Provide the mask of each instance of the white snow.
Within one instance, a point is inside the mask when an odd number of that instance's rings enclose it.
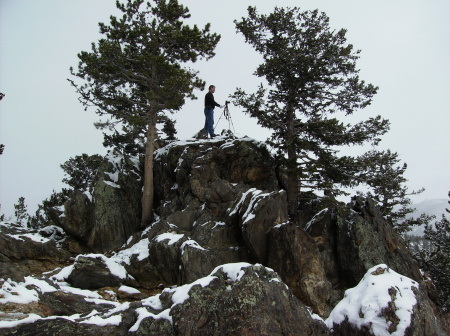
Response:
[[[56,280],[63,281],[68,278],[72,271],[73,271],[74,265],[70,265],[65,267],[61,270],[61,271],[51,277],[52,279]]]
[[[118,326],[122,321],[122,316],[120,315],[114,315],[105,319],[97,315],[95,315],[86,320],[81,321],[80,323],[87,324],[94,324],[99,326],[112,325],[116,325]]]
[[[162,310],[163,307],[161,302],[159,298],[161,294],[157,294],[157,295],[150,297],[147,298],[141,301],[144,306],[148,306],[156,310]]]
[[[164,234],[161,234],[156,237],[155,238],[156,241],[161,242],[165,240],[169,240],[168,245],[170,245],[174,244],[183,238],[184,234],[166,233],[162,233]]]
[[[138,308],[135,310],[138,314],[138,317],[136,322],[135,323],[129,330],[129,332],[136,332],[139,328],[140,324],[144,318],[150,317],[154,319],[158,319],[163,318],[167,320],[172,324],[172,318],[170,315],[170,309],[167,309],[158,314],[154,314],[150,312],[148,312],[146,308]]]
[[[228,209],[229,217],[235,214],[241,210],[242,205],[250,193],[251,197],[245,212],[242,216],[242,224],[245,224],[251,220],[255,218],[255,210],[257,207],[259,202],[264,198],[278,192],[267,193],[263,193],[262,191],[255,188],[251,188],[242,194],[241,198],[235,205],[233,209]]]
[[[51,240],[49,239],[44,237],[37,233],[26,233],[22,234],[18,234],[14,235],[9,234],[7,235],[18,240],[23,240],[22,237],[24,237],[28,238],[33,241],[40,243],[45,243]]]
[[[3,328],[13,328],[21,324],[30,323],[32,323],[38,320],[42,319],[42,317],[38,315],[33,313],[34,314],[29,314],[28,316],[23,319],[12,321],[0,321],[0,329]]]
[[[95,298],[100,299],[102,298],[100,294],[99,294],[95,291],[88,290],[86,289],[82,289],[74,287],[72,287],[68,284],[61,283],[60,286],[62,291],[78,295],[84,296],[87,298]]]
[[[360,328],[363,326],[369,327],[374,334],[378,336],[397,336],[404,335],[406,328],[410,325],[413,308],[417,301],[412,288],[418,288],[418,283],[404,276],[397,273],[384,264],[380,264],[368,270],[364,277],[356,287],[347,290],[344,297],[333,310],[328,318],[325,322],[330,329],[333,328],[333,323],[340,324],[347,316],[350,323]],[[387,307],[390,301],[394,301],[399,322],[395,331],[390,334],[388,330],[391,324],[381,314],[383,308]],[[393,300],[389,294],[389,289],[394,289],[396,292],[396,296]]]
[[[211,275],[213,275],[221,269],[225,273],[226,273],[229,279],[230,280],[234,282],[239,281],[240,281],[241,277],[246,273],[241,269],[252,266],[254,265],[245,262],[241,262],[239,263],[232,263],[221,265],[215,268],[211,273]]]
[[[194,286],[199,285],[203,287],[205,287],[209,285],[211,281],[215,279],[217,277],[213,276],[209,275],[209,276],[204,277],[197,280],[192,283],[184,285],[181,286],[173,289],[167,289],[163,290],[172,293],[172,301],[173,303],[172,308],[176,305],[184,303],[190,297],[188,293],[191,289]]]
[[[76,257],[75,262],[81,257],[86,257],[98,259],[102,260],[108,268],[111,273],[121,279],[126,279],[127,275],[127,272],[124,266],[117,261],[113,258],[109,258],[101,254],[81,254]],[[74,266],[72,265],[62,269],[59,273],[52,277],[57,280],[66,280],[73,270]]]
[[[251,193],[257,192],[259,191],[255,188],[252,188],[246,191],[246,192],[242,194],[241,198],[235,206],[234,209],[233,209],[229,212],[229,216],[231,216],[238,212],[242,204],[245,200],[248,194]],[[260,190],[259,192],[261,192]]]
[[[208,250],[204,248],[199,245],[195,240],[190,239],[186,241],[181,245],[180,249],[182,252],[182,254],[184,254],[184,250],[186,246],[187,246],[198,249],[205,251],[207,251]]]
[[[285,223],[281,223],[275,226],[273,227],[277,229],[278,229],[285,225],[287,225],[291,222],[283,222]]]
[[[33,285],[39,288],[40,292],[43,293],[50,292],[54,292],[58,290],[53,286],[51,285],[47,282],[43,280],[34,278],[32,276],[28,276],[24,278],[25,282],[25,285]]]
[[[314,224],[318,217],[320,217],[324,212],[328,211],[328,208],[325,208],[320,211],[315,215],[313,217],[306,225],[305,228],[305,230],[307,230]]]
[[[9,279],[5,281],[0,289],[0,304],[9,302],[23,304],[29,303],[34,301],[38,301],[38,294],[36,290],[26,288],[27,284],[22,282],[18,283]]]
[[[119,291],[130,294],[137,294],[141,293],[140,291],[132,287],[127,286],[123,285],[119,287],[118,291]]]
[[[140,261],[144,260],[144,259],[148,258],[149,254],[149,250],[148,246],[149,244],[149,240],[148,238],[144,238],[129,248],[124,250],[122,250],[115,254],[111,259],[115,260],[117,262],[123,262],[129,265],[131,264],[130,260],[133,255],[137,255],[137,259]]]
[[[103,182],[108,185],[112,187],[118,189],[116,188],[120,188],[120,186],[113,182],[104,180]]]
[[[120,278],[121,279],[126,279],[127,275],[127,272],[124,266],[123,266],[114,260],[110,258],[104,257],[106,256],[101,255],[107,266],[112,274]]]

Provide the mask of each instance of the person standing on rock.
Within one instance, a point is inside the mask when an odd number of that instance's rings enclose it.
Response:
[[[213,94],[215,91],[215,87],[214,85],[210,85],[208,91],[205,96],[204,110],[205,118],[205,125],[204,129],[207,137],[209,133],[209,137],[213,138],[217,135],[215,134],[214,133],[214,109],[217,105],[217,107],[222,107],[216,102],[215,102]]]

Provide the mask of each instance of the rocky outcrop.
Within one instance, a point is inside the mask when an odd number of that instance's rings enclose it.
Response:
[[[269,256],[267,265],[277,271],[283,280],[300,300],[310,307],[321,316],[326,317],[329,313],[331,308],[330,297],[332,293],[332,286],[326,276],[318,249],[312,238],[303,230],[290,223],[289,223],[272,228],[269,238]]]
[[[24,281],[24,277],[30,274],[44,272],[64,263],[72,255],[64,249],[57,248],[64,234],[55,227],[48,227],[40,232],[33,229],[24,227],[17,223],[12,223],[4,222],[0,224],[0,279],[12,279],[15,281]]]
[[[155,221],[142,229],[139,220],[141,183],[137,161],[110,154],[94,180],[91,191],[75,191],[65,205],[64,215],[51,219],[66,231],[45,228],[32,239],[18,239],[10,225],[2,226],[0,250],[2,269],[17,277],[0,276],[0,330],[10,334],[33,335],[103,335],[351,335],[377,335],[366,326],[381,318],[388,331],[402,328],[413,336],[412,330],[439,335],[442,330],[418,267],[400,238],[370,200],[355,198],[347,205],[328,197],[318,198],[311,194],[303,204],[299,223],[291,223],[287,214],[286,194],[277,180],[277,163],[262,143],[246,138],[237,139],[231,136],[207,140],[174,141],[155,152]],[[367,306],[361,305],[356,315],[346,313],[348,294],[362,282],[371,284],[394,272],[398,274],[390,287],[379,291],[379,297],[389,295],[377,317],[368,317]],[[406,310],[412,312],[407,322],[398,322],[399,297],[415,296]],[[376,265],[385,271],[377,275],[371,275]],[[360,323],[353,317],[362,315],[368,322]],[[21,228],[23,238],[31,229]],[[13,246],[16,241],[31,247]],[[46,267],[29,266],[47,262]]]
[[[327,277],[331,284],[338,292],[331,295],[337,300],[342,297],[342,290],[355,286],[368,270],[375,265],[386,263],[393,269],[402,274],[419,282],[423,279],[417,264],[409,252],[402,238],[394,232],[393,227],[386,221],[370,199],[354,197],[346,207],[326,200],[324,205],[317,201],[311,202],[310,207],[316,209],[317,213],[306,225],[306,231],[314,240],[319,250]]]
[[[67,233],[78,239],[91,250],[98,252],[105,252],[122,246],[132,234],[142,229],[140,220],[141,210],[140,200],[142,187],[139,161],[111,151],[105,158],[104,163],[99,167],[97,175],[93,180],[92,184],[86,191],[75,190],[70,198],[65,204],[64,218],[58,221]]]

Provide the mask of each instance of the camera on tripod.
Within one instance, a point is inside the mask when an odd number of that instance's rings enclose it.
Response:
[[[214,130],[217,126],[222,117],[225,117],[229,124],[229,129],[231,130],[232,127],[233,131],[234,132],[235,132],[233,123],[231,119],[231,115],[230,114],[228,105],[230,104],[230,101],[225,101],[225,103],[223,111],[216,124],[216,127],[214,127]]]

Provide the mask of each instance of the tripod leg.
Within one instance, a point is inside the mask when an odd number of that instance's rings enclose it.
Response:
[[[229,124],[229,128],[231,131],[231,128],[232,125],[233,133],[235,133],[234,125],[230,114],[229,111],[228,107],[226,107],[227,111],[227,117]],[[230,122],[231,124],[231,125],[230,127]]]
[[[214,127],[214,132],[219,122],[224,114],[224,111],[223,111],[216,123],[216,125]]]

